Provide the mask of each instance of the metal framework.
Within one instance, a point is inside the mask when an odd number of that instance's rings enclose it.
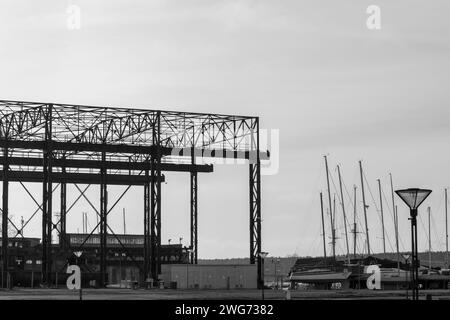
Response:
[[[258,283],[261,284],[260,258],[261,246],[261,181],[260,172],[261,160],[269,160],[269,151],[259,152],[259,117],[122,108],[88,106],[65,104],[0,100],[0,146],[3,150],[0,160],[2,167],[0,178],[3,182],[2,217],[2,242],[7,244],[9,223],[17,230],[16,236],[23,236],[23,229],[38,213],[42,212],[42,279],[44,284],[51,282],[52,262],[55,248],[52,244],[52,233],[55,229],[59,235],[60,243],[59,249],[67,250],[66,238],[66,216],[79,199],[84,198],[98,214],[100,221],[91,234],[98,228],[100,232],[100,269],[102,285],[106,284],[107,249],[106,234],[116,235],[108,225],[108,215],[131,186],[144,186],[144,263],[139,266],[145,279],[150,277],[156,280],[160,272],[161,263],[159,253],[161,242],[161,183],[165,179],[163,171],[190,172],[191,204],[191,263],[197,263],[198,252],[197,221],[198,173],[206,173],[214,171],[212,165],[196,164],[196,158],[222,158],[245,159],[249,161],[250,219],[250,263],[258,262]],[[19,229],[8,217],[9,182],[19,182],[34,201],[38,207],[29,220]],[[96,208],[85,195],[86,189],[95,184],[100,186],[100,209]],[[59,187],[61,196],[59,221],[54,223],[52,216],[52,193]],[[115,202],[109,202],[107,185],[122,185],[128,187]],[[23,183],[41,183],[43,189],[42,202],[37,201]],[[67,184],[74,184],[80,194],[72,205],[67,204]],[[8,245],[2,245],[3,270],[8,270]],[[82,190],[78,184],[88,185]]]
[[[198,231],[197,229],[198,225],[197,220],[198,222],[198,208],[197,204],[198,190],[198,176],[197,172],[191,172],[190,175],[190,234],[191,243],[190,241],[191,256],[190,258],[192,264],[197,264],[198,260]],[[191,155],[191,160],[192,164],[195,164],[195,156],[193,151]]]

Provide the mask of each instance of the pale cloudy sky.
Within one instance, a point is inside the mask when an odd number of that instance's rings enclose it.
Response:
[[[188,111],[259,115],[263,128],[280,130],[280,167],[277,175],[263,177],[263,249],[274,255],[321,255],[319,191],[325,189],[323,154],[329,154],[331,171],[337,184],[335,165],[341,163],[345,183],[350,193],[355,182],[359,188],[358,159],[363,161],[370,187],[367,191],[372,250],[381,251],[381,226],[370,192],[378,202],[376,179],[380,178],[388,200],[390,199],[388,173],[393,172],[395,187],[428,187],[435,190],[422,208],[423,216],[427,205],[431,205],[434,223],[433,248],[443,250],[444,246],[443,188],[450,185],[449,163],[450,110],[449,106],[450,72],[450,3],[445,0],[426,1],[296,0],[271,1],[221,0],[118,1],[0,0],[0,99],[58,102],[148,108],[164,108]],[[216,173],[200,176],[199,207],[200,258],[248,256],[248,167],[216,166]],[[189,232],[189,178],[187,174],[168,174],[163,190],[163,242],[184,237],[183,243],[187,244]],[[134,190],[110,216],[113,230],[120,231],[122,206],[127,209],[127,232],[142,232],[142,190]],[[12,186],[16,191],[10,209],[16,222],[31,215],[34,208],[33,202],[19,186]],[[95,221],[95,214],[84,203],[74,208],[68,221],[70,231],[81,230],[81,211],[88,211],[91,226]],[[381,30],[368,30],[366,8],[373,3],[381,8]],[[409,230],[406,207],[398,199],[402,247],[408,249]],[[81,11],[81,29],[72,31],[67,28],[67,7],[77,5]],[[386,212],[388,236],[393,249],[394,243],[391,213]],[[38,237],[40,221],[35,219],[25,234]],[[427,246],[423,225],[419,222],[420,250]],[[344,253],[342,226],[339,230],[338,253]],[[358,192],[358,216],[362,222],[361,196]],[[94,187],[89,195],[97,203],[98,190]],[[40,186],[32,186],[36,196],[40,198]],[[110,191],[118,196],[121,189],[112,187]]]

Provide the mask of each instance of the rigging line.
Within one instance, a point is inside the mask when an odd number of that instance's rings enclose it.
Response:
[[[337,251],[342,253],[340,254],[345,256],[347,254],[342,252],[346,252],[346,250],[344,250],[342,246],[341,246],[339,242],[336,242],[337,248],[338,246],[337,250],[338,249]]]
[[[380,222],[382,222],[381,213],[381,209],[378,209],[375,199],[369,184],[367,180],[367,178],[364,172],[363,171],[364,178],[368,187],[369,192],[371,196],[373,202],[375,206]],[[394,252],[396,251],[393,246],[390,238],[388,233],[385,232],[385,237],[388,241],[388,243],[392,251]],[[388,208],[389,212],[390,210],[389,206],[385,206]],[[384,195],[382,187],[381,190]],[[393,217],[392,213],[391,216]],[[384,202],[387,203],[387,202],[388,201]],[[386,201],[386,196],[385,199]]]
[[[426,234],[427,244],[429,240],[429,236],[427,231],[428,231],[423,222],[422,217],[421,215],[417,215],[419,216],[419,219],[423,228],[424,232],[425,236]]]
[[[378,221],[381,222],[382,222],[381,214],[379,209],[378,208],[375,200],[371,189],[366,176],[365,172],[363,170],[363,175],[366,182],[367,188],[368,189],[375,207],[377,214],[380,220]],[[396,251],[393,248],[392,244],[389,237],[389,234],[385,233],[385,236],[392,251]]]
[[[395,220],[393,210],[392,212],[389,205],[386,206],[386,207],[391,215],[391,217],[393,221],[394,227],[394,231],[395,229]],[[400,250],[400,244],[403,249],[405,247],[403,243],[402,239],[400,235],[400,233],[398,233],[399,245],[399,252]],[[385,194],[383,190],[384,189],[380,189],[382,190],[382,194],[385,201],[385,203],[389,203]]]
[[[436,226],[435,222],[434,215],[431,215],[432,224],[434,227],[435,232],[434,235],[437,240],[438,240],[439,246],[445,246],[445,236],[441,234]],[[437,209],[435,212],[440,212],[443,203],[445,203],[445,199],[444,201],[445,196],[442,196]],[[440,234],[441,236],[439,236]],[[442,238],[440,237],[442,236]]]
[[[345,183],[344,179],[342,179],[342,184],[343,182],[344,189],[348,197],[349,202],[352,209],[352,213],[354,212],[355,208],[352,197],[349,192]],[[358,226],[359,224],[360,230],[363,230],[363,225],[361,220],[360,219],[359,215],[357,214],[356,219]],[[358,213],[358,210],[356,210],[357,212]]]
[[[352,196],[350,196],[349,192],[345,183],[344,179],[342,179],[342,183],[344,187],[344,189],[349,199],[350,205],[352,209],[352,216],[355,209],[355,207],[353,201]],[[363,225],[361,220],[360,219],[359,215],[357,213],[356,218],[356,222],[360,229],[361,230],[363,230]],[[351,227],[353,227],[353,222],[352,225]],[[358,213],[358,210],[357,211]]]
[[[432,224],[432,229],[435,231],[434,234],[438,241],[437,242],[439,245],[439,247],[444,246],[445,246],[445,241],[440,241],[440,239],[437,235],[438,231],[438,229],[435,222],[434,216],[432,214],[431,218]]]
[[[337,196],[339,193],[336,187],[332,174],[329,174],[330,177],[335,191],[335,195],[336,195],[339,201],[339,203],[341,203],[339,199],[341,197]],[[336,222],[336,214],[334,214],[334,219]],[[338,210],[337,208],[336,211]]]
[[[316,198],[316,192],[314,191],[315,192],[311,192],[309,202],[306,207],[307,211],[305,212],[312,212],[313,207],[315,207],[314,202],[315,204]],[[314,186],[314,190],[318,190],[320,188],[318,188],[320,183],[321,173],[323,169],[324,164],[321,164],[318,169],[317,172]],[[319,226],[320,231],[319,232],[321,235],[321,220],[320,215],[317,216],[319,217],[318,221],[320,221]],[[303,243],[301,242],[303,241],[299,240],[296,245],[295,253],[299,245]],[[320,204],[319,207],[320,209]]]
[[[308,251],[307,251],[309,256],[312,256],[316,250],[318,246],[322,241],[323,240],[318,241],[318,238],[322,238],[321,227],[320,225],[319,228],[318,232],[316,232],[314,237],[312,241],[312,245],[308,246]]]

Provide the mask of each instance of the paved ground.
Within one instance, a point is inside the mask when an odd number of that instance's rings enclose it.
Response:
[[[241,300],[254,299],[261,299],[261,290],[255,290],[161,290],[157,289],[147,290],[140,289],[136,290],[124,289],[83,289],[83,300],[157,300],[162,299],[166,300],[189,299],[197,300],[208,299],[218,300],[237,299]],[[380,291],[360,290],[318,291],[291,291],[291,296],[292,300],[303,299],[405,299],[405,291]],[[22,289],[4,290],[0,289],[0,300],[42,300],[46,299],[57,300],[79,300],[79,292],[72,292],[65,289]],[[433,299],[441,299],[450,300],[450,290],[431,290],[427,291],[420,291],[421,299],[425,299],[426,293],[431,294]],[[265,299],[285,299],[285,292],[280,290],[265,290]]]

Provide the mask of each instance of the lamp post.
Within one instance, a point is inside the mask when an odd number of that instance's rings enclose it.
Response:
[[[429,195],[432,191],[427,189],[409,188],[410,189],[397,190],[395,191],[398,196],[407,204],[410,209],[411,231],[411,258],[412,280],[412,300],[418,300],[419,296],[418,275],[418,267],[419,262],[418,257],[417,234],[417,218],[418,208],[421,204]]]
[[[261,279],[262,277],[260,285],[262,290],[262,300],[264,300],[264,259],[267,257],[268,253],[266,252],[261,252],[258,254],[261,261]]]

